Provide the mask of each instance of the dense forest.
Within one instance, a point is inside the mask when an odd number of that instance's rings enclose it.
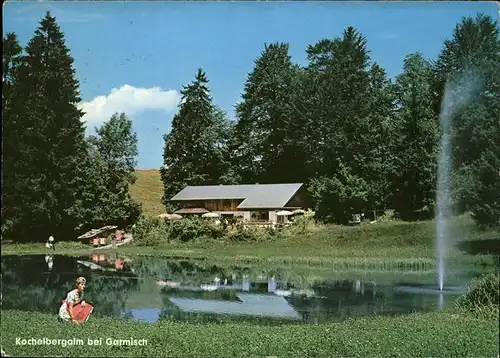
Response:
[[[208,74],[198,69],[192,82],[184,86],[177,114],[173,118],[171,132],[164,136],[163,165],[160,170],[164,188],[164,203],[185,185],[304,182],[311,196],[319,219],[342,223],[353,213],[393,209],[403,221],[434,216],[438,157],[443,133],[440,118],[443,111],[450,117],[452,173],[451,177],[453,213],[471,212],[479,226],[500,226],[500,39],[498,25],[489,16],[479,15],[475,18],[465,18],[452,29],[437,59],[426,59],[419,53],[407,54],[402,73],[390,80],[383,68],[372,60],[366,38],[355,28],[349,27],[337,37],[320,40],[306,49],[308,66],[299,66],[291,60],[288,43],[267,43],[247,78],[240,102],[236,104],[236,120],[232,122],[211,97]],[[137,138],[125,113],[116,113],[91,136],[85,136],[85,125],[81,120],[79,87],[70,53],[56,20],[48,12],[24,49],[13,32],[3,38],[2,129],[2,236],[19,242],[43,240],[50,234],[69,241],[90,228],[105,224],[130,225],[140,216],[141,206],[131,198],[128,189],[134,178]],[[445,94],[452,107],[443,106]]]
[[[456,215],[470,210],[481,226],[500,225],[500,39],[497,24],[487,16],[479,15],[475,18],[465,18],[455,27],[451,40],[446,40],[438,59],[426,59],[419,53],[408,54],[404,61],[402,73],[393,80],[389,79],[383,68],[372,60],[366,38],[353,27],[348,27],[339,37],[321,40],[307,47],[308,66],[302,67],[292,62],[287,43],[266,44],[252,71],[248,75],[241,100],[236,106],[237,121],[230,121],[211,98],[207,74],[200,68],[191,83],[184,87],[182,101],[172,123],[172,131],[164,137],[164,165],[161,170],[165,202],[186,185],[302,182],[306,184],[314,202],[318,217],[326,221],[345,222],[351,214],[392,208],[404,220],[433,216],[436,198],[438,154],[443,133],[440,116],[443,111],[450,120],[452,173],[451,178],[453,211]],[[446,92],[446,109],[442,106]]]

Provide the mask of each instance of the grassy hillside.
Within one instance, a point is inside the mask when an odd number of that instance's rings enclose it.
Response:
[[[165,212],[165,209],[161,201],[163,193],[163,185],[161,181],[159,170],[153,169],[147,170],[136,170],[137,181],[130,187],[130,191],[133,198],[142,204],[144,214],[147,215],[155,216]]]

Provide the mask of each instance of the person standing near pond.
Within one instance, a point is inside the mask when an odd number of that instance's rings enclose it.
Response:
[[[75,289],[74,289],[68,293],[66,299],[63,301],[59,311],[59,316],[63,321],[67,321],[75,323],[82,323],[86,321],[89,317],[92,312],[94,307],[83,300],[83,294],[85,289],[86,283],[86,279],[83,277],[79,277],[75,283]]]
[[[55,240],[53,236],[51,235],[48,240],[51,246],[52,250],[55,250]]]
[[[50,249],[51,247],[53,251],[54,249],[55,251],[55,244],[54,240],[55,241],[53,236],[51,235],[46,243],[46,247]]]

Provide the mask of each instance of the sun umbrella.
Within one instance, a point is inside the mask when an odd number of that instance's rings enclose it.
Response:
[[[158,218],[161,218],[167,220],[178,220],[182,218],[182,216],[177,214],[172,214],[165,213],[158,215]]]
[[[305,213],[305,211],[301,209],[296,209],[298,210],[295,210],[291,213],[294,215],[301,215]]]
[[[280,211],[276,212],[276,215],[279,216],[287,216],[292,215],[292,212],[285,210]]]
[[[182,219],[182,216],[177,214],[171,214],[167,217],[165,218],[168,220],[178,220]]]
[[[204,218],[218,218],[220,215],[216,213],[210,212],[208,213],[206,213],[201,216]]]

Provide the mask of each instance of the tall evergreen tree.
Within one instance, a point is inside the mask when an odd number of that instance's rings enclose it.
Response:
[[[354,165],[354,157],[358,152],[359,138],[358,125],[368,113],[370,79],[369,74],[369,64],[370,58],[366,40],[355,28],[348,27],[341,37],[332,40],[324,39],[313,45],[308,47],[309,70],[316,79],[316,87],[319,92],[318,97],[317,125],[321,136],[318,140],[321,147],[319,155],[323,158],[322,166],[320,173],[326,175],[334,175],[341,163],[348,166]]]
[[[218,183],[228,185],[240,183],[241,178],[233,164],[233,155],[231,142],[234,137],[233,136],[235,126],[235,122],[229,120],[225,111],[216,106],[214,110],[213,119],[213,126],[205,133],[210,136],[208,142],[211,143],[215,143],[212,160],[215,164],[217,168]]]
[[[224,163],[223,147],[225,142],[223,132],[227,130],[228,124],[224,114],[213,105],[207,78],[205,72],[200,68],[197,73],[194,81],[181,90],[182,97],[178,112],[173,118],[171,132],[163,137],[165,141],[163,158],[164,164],[160,171],[164,187],[164,194],[163,199],[165,204],[176,193],[187,185],[217,184],[223,173]]]
[[[22,52],[22,48],[19,43],[17,37],[16,33],[7,33],[3,40],[3,64],[2,71],[3,75],[2,82],[3,87],[2,90],[4,98],[8,93],[7,91],[14,81],[15,71],[19,65]],[[4,101],[5,104],[5,98]]]
[[[468,100],[453,112],[451,120],[452,138],[452,147],[455,183],[454,192],[460,209],[472,211],[481,226],[496,225],[500,226],[498,219],[500,215],[500,182],[497,178],[500,172],[500,148],[499,144],[500,122],[500,33],[497,22],[493,21],[491,17],[480,14],[476,18],[466,17],[455,28],[452,39],[447,40],[435,66],[438,80],[438,88],[443,99],[445,84],[453,90],[452,97],[457,97],[457,93],[467,92]]]
[[[388,149],[377,141],[390,137],[390,119],[392,102],[385,73],[378,65],[371,64],[366,39],[355,29],[349,26],[340,37],[332,40],[324,39],[308,47],[310,94],[315,108],[306,112],[311,118],[304,119],[312,134],[311,139],[315,147],[315,156],[321,158],[314,163],[317,168],[316,175],[311,181],[310,190],[313,197],[318,199],[318,215],[338,221],[346,221],[352,213],[365,211],[384,204],[388,189],[383,182],[387,165],[384,159]]]
[[[293,158],[295,154],[289,140],[293,111],[293,87],[297,69],[288,53],[289,45],[284,43],[274,43],[266,46],[259,58],[255,62],[255,66],[252,72],[248,75],[241,101],[236,107],[238,121],[235,126],[234,141],[237,145],[235,163],[244,182],[257,182],[268,183],[289,181],[293,174],[294,169]]]
[[[367,203],[369,208],[379,210],[386,209],[390,204],[389,199],[393,189],[390,178],[396,171],[396,158],[398,151],[396,144],[397,132],[394,109],[396,100],[392,88],[392,84],[383,68],[374,62],[369,71],[369,89],[367,95],[368,101],[367,105],[368,113],[358,125],[359,150],[356,161],[357,170],[368,183]]]
[[[398,134],[396,149],[397,155],[395,176],[393,180],[393,190],[392,203],[394,208],[406,219],[410,219],[415,212],[426,206],[431,210],[435,198],[436,176],[437,168],[436,164],[439,134],[439,124],[433,108],[432,71],[430,65],[419,52],[405,56],[403,73],[398,76],[394,88],[397,101],[396,125]]]
[[[65,44],[64,36],[54,18],[48,11],[27,47],[18,73],[16,97],[24,103],[17,111],[16,115],[24,129],[21,146],[23,167],[18,176],[16,189],[13,194],[18,215],[15,228],[8,234],[23,240],[44,240],[50,234],[66,237],[72,235],[77,224],[69,213],[74,202],[76,190],[78,186],[78,168],[85,153],[84,128],[80,119],[82,114],[76,105],[80,102],[78,84],[73,66],[73,61]]]
[[[3,39],[3,67],[2,90],[2,202],[2,232],[3,236],[8,236],[11,230],[17,223],[20,218],[15,205],[19,197],[16,197],[20,190],[16,188],[19,183],[18,179],[18,175],[22,169],[22,153],[20,149],[20,145],[24,131],[17,115],[21,105],[20,96],[15,94],[18,89],[16,78],[20,64],[21,66],[22,48],[18,43],[17,36],[13,33],[9,33]]]
[[[294,156],[292,162],[294,166],[292,171],[289,173],[291,181],[298,182],[302,182],[308,184],[311,179],[320,173],[320,169],[322,166],[323,158],[320,154],[323,147],[321,127],[321,122],[318,120],[323,109],[319,102],[320,94],[317,78],[306,68],[299,68],[294,79],[292,98],[292,119],[287,138],[288,153]]]

